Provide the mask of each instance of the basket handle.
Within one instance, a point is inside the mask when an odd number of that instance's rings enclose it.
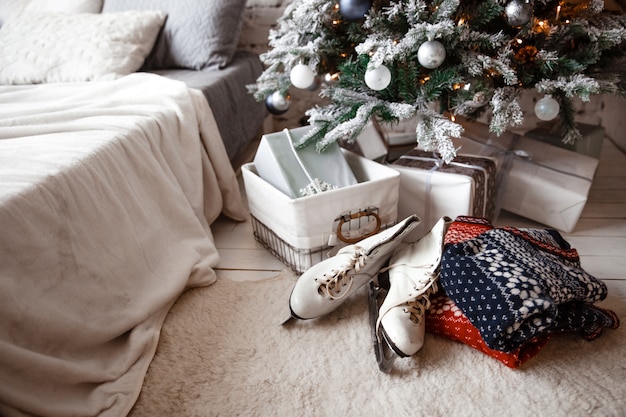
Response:
[[[359,211],[354,213],[344,215],[340,217],[339,222],[337,226],[337,237],[343,242],[350,244],[356,243],[361,240],[376,234],[380,231],[381,227],[381,220],[377,213],[372,210],[367,210],[363,211]],[[342,227],[344,223],[357,219],[361,217],[370,217],[368,216],[374,217],[376,221],[376,226],[371,232],[367,233],[362,236],[355,238],[349,238],[344,236],[342,232]]]

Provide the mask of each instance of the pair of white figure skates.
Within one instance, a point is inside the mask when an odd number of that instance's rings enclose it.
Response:
[[[340,249],[336,255],[311,267],[300,276],[292,291],[289,302],[292,318],[303,320],[317,318],[333,311],[360,288],[369,282],[370,316],[377,360],[381,371],[389,372],[395,356],[407,357],[416,353],[423,346],[425,330],[425,311],[430,306],[429,295],[437,291],[436,283],[443,247],[444,237],[452,220],[443,216],[424,237],[407,245],[402,243],[403,238],[422,221],[417,215],[412,215],[382,232]],[[390,349],[394,352],[390,355],[385,352]],[[385,295],[381,303],[381,293]]]

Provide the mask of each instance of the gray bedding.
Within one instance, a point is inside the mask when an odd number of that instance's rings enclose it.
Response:
[[[195,70],[183,69],[157,70],[152,72],[174,79],[185,82],[189,87],[201,90],[207,98],[216,120],[229,157],[231,161],[258,135],[266,113],[265,104],[256,101],[247,91],[246,85],[254,83],[263,70],[263,66],[256,54],[244,51],[237,51],[231,63],[226,68],[218,70]]]

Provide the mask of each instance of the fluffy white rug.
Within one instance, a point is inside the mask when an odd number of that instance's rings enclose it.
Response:
[[[166,320],[158,350],[148,372],[143,390],[131,416],[300,416],[571,416],[623,416],[626,411],[626,329],[608,330],[597,340],[589,343],[572,334],[555,336],[538,355],[518,369],[510,369],[492,358],[465,345],[428,334],[423,350],[411,358],[397,360],[391,374],[378,371],[370,335],[366,288],[362,289],[337,310],[325,318],[279,326],[288,309],[287,299],[296,278],[289,271],[284,271],[272,280],[242,283],[221,280],[209,287],[189,290],[179,299]],[[626,315],[625,299],[611,295],[602,305],[615,311],[623,319]]]

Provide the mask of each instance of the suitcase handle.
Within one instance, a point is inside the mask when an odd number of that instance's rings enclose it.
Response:
[[[380,218],[373,208],[368,209],[363,211],[359,211],[354,213],[342,215],[339,219],[339,222],[337,226],[337,237],[343,242],[350,244],[356,243],[361,240],[376,234],[380,231],[382,222]],[[376,221],[376,225],[374,229],[370,232],[356,238],[349,238],[344,236],[342,232],[342,228],[343,224],[359,218],[362,217],[374,217]]]

